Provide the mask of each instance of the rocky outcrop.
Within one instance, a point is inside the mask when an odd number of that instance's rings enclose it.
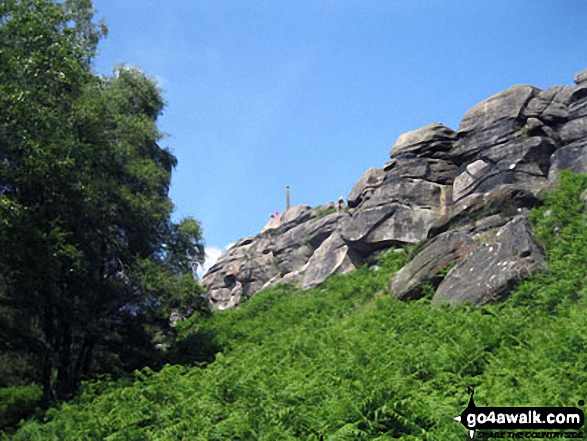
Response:
[[[479,305],[486,303],[505,294],[520,281],[541,270],[545,269],[546,261],[539,247],[536,243],[527,219],[523,217],[517,217],[498,230],[493,237],[478,246],[458,263],[446,276],[438,288],[432,300],[434,304],[448,303],[453,304],[464,301]]]
[[[385,174],[383,170],[379,169],[370,168],[365,174],[353,187],[347,199],[348,206],[351,208],[355,207],[365,200],[369,199],[371,194],[379,187],[385,178]]]
[[[424,294],[422,290],[423,285],[427,283],[438,285],[435,281],[443,271],[451,265],[461,260],[470,253],[476,243],[470,235],[463,232],[451,231],[439,235],[398,272],[392,278],[389,288],[395,298],[401,300],[412,300],[421,298]]]
[[[450,150],[455,146],[453,144],[458,135],[451,129],[441,124],[431,124],[420,129],[406,133],[400,136],[393,147],[390,154],[392,158],[413,156],[437,159],[446,159]]]
[[[240,240],[212,267],[202,280],[214,308],[222,309],[237,306],[240,301],[264,288],[285,282],[298,283],[303,290],[320,284],[331,274],[348,272],[363,264],[373,262],[373,257],[382,250],[428,241],[409,263],[390,280],[390,290],[399,301],[422,297],[424,284],[436,291],[432,302],[452,304],[463,301],[481,304],[505,296],[516,283],[546,266],[544,258],[533,237],[526,219],[530,209],[540,204],[540,193],[552,184],[560,170],[569,169],[575,172],[587,172],[587,70],[575,75],[575,86],[554,86],[544,90],[525,85],[514,86],[483,101],[465,114],[457,131],[437,123],[400,135],[392,149],[389,161],[380,168],[370,168],[352,188],[348,197],[348,206],[341,213],[333,202],[319,207],[295,206],[270,221],[259,235]]]
[[[450,157],[461,162],[469,161],[481,152],[489,148],[503,144],[512,139],[524,122],[523,111],[528,104],[539,92],[537,88],[519,85],[497,94],[480,103],[467,112],[463,118],[459,127],[458,138],[450,152]]]

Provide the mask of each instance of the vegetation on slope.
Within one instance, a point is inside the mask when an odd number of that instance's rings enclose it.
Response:
[[[91,0],[4,0],[0,2],[0,430],[39,405],[46,407],[74,396],[81,381],[102,374],[120,375],[145,366],[160,367],[160,354],[154,347],[169,334],[168,318],[172,309],[182,305],[208,311],[201,290],[192,273],[194,262],[204,260],[200,224],[189,218],[175,224],[171,219],[173,205],[168,194],[175,157],[158,143],[162,136],[156,124],[164,104],[158,85],[137,69],[122,67],[106,78],[93,75],[91,64],[98,41],[106,29],[94,22]]]
[[[345,275],[332,277],[319,287],[301,293],[292,286],[281,286],[259,293],[238,310],[220,312],[207,319],[196,318],[181,325],[180,333],[186,343],[206,342],[205,348],[218,350],[214,362],[191,367],[167,366],[157,373],[147,369],[136,372],[134,380],[111,383],[86,383],[84,393],[74,402],[48,412],[45,423],[27,421],[13,439],[18,440],[98,439],[119,440],[286,440],[290,439],[321,440],[434,440],[461,439],[466,430],[452,419],[464,409],[468,399],[467,386],[475,386],[477,405],[492,406],[540,405],[545,406],[574,406],[587,396],[587,295],[587,261],[587,211],[580,195],[587,190],[587,176],[563,173],[560,186],[546,199],[546,205],[532,213],[535,230],[549,258],[549,270],[521,285],[507,302],[476,308],[465,305],[455,308],[430,306],[428,299],[408,303],[394,301],[385,290],[389,276],[403,264],[407,253],[393,252],[383,255],[379,271],[364,268]]]

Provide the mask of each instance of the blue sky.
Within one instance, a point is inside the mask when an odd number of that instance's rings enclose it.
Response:
[[[175,221],[191,215],[201,222],[210,257],[214,258],[230,243],[259,232],[274,211],[284,210],[286,185],[290,185],[292,204],[319,205],[346,195],[369,167],[381,167],[389,158],[390,149],[400,134],[437,121],[456,130],[464,113],[480,101],[514,84],[530,84],[543,88],[557,84],[571,85],[574,74],[587,67],[587,2],[583,0],[290,0],[93,0],[96,7],[109,28],[109,36],[101,42],[95,68],[98,73],[109,74],[118,62],[138,67],[158,81],[167,104],[159,128],[170,135],[162,141],[180,161],[173,175],[171,196],[176,206]]]

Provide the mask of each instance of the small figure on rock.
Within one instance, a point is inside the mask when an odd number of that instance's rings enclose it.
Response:
[[[341,195],[338,201],[337,208],[337,212],[342,212],[344,207],[344,199]]]

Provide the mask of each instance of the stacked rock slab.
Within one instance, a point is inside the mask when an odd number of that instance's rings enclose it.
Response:
[[[401,300],[416,299],[424,295],[423,285],[433,286],[435,293],[433,303],[454,303],[465,301],[480,304],[506,296],[515,284],[545,267],[546,263],[527,222],[528,211],[541,203],[540,193],[551,186],[560,170],[568,169],[574,172],[587,173],[587,70],[575,75],[575,86],[554,86],[544,90],[524,85],[514,86],[485,100],[466,113],[457,131],[436,123],[401,135],[391,150],[390,160],[380,168],[372,168],[353,186],[348,197],[348,208],[339,213],[333,202],[320,207],[296,206],[269,222],[259,235],[239,241],[212,267],[202,280],[213,308],[222,309],[237,306],[240,301],[269,286],[288,281],[297,282],[303,290],[318,285],[332,274],[348,272],[365,263],[372,263],[374,256],[382,250],[428,241],[418,254],[391,279],[390,288],[395,298]]]

